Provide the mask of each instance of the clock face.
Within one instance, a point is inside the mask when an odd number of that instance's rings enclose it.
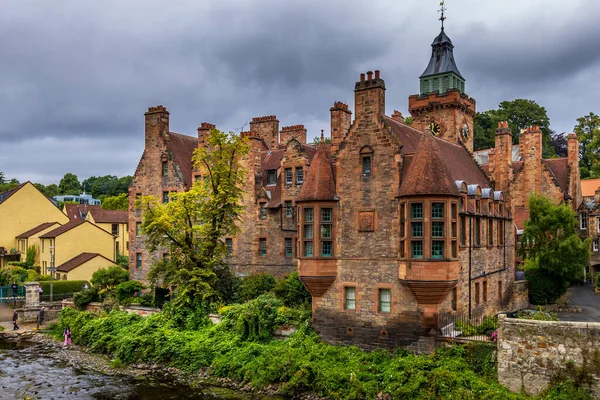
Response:
[[[433,135],[438,136],[440,135],[441,131],[440,125],[436,122],[435,121],[431,121],[429,125],[429,128],[433,134]]]
[[[466,140],[469,138],[470,131],[469,130],[468,124],[465,122],[463,122],[463,125],[461,129],[461,134],[463,139]]]

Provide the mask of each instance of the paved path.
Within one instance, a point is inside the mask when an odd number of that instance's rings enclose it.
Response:
[[[571,300],[570,304],[572,305],[581,307],[582,311],[581,313],[568,313],[564,312],[558,313],[560,320],[569,321],[600,322],[600,295],[595,295],[594,288],[592,285],[585,285],[583,286],[575,286],[568,289],[568,293],[571,295]]]

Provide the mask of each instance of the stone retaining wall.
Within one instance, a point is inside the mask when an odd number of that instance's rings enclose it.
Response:
[[[515,281],[513,284],[511,297],[510,302],[507,310],[511,312],[529,308],[528,287],[528,281],[523,280],[521,281]]]
[[[573,322],[559,321],[539,321],[508,318],[504,314],[499,316],[498,343],[498,379],[500,383],[512,391],[518,393],[523,389],[529,394],[535,395],[543,391],[556,373],[557,369],[566,365],[567,361],[571,360],[578,366],[582,365],[584,358],[591,362],[592,353],[596,350],[600,350],[600,323]],[[600,386],[598,378],[593,386],[594,398],[600,398]]]

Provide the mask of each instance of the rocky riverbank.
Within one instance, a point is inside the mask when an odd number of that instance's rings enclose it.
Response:
[[[291,397],[280,395],[281,385],[270,385],[266,388],[258,389],[249,384],[242,383],[226,378],[213,377],[208,370],[204,369],[195,374],[186,373],[176,368],[162,365],[149,363],[129,365],[121,365],[104,355],[95,353],[85,347],[74,345],[63,347],[62,343],[45,333],[32,331],[19,332],[5,331],[0,333],[0,338],[5,341],[29,343],[34,343],[39,346],[44,356],[66,363],[76,369],[93,371],[110,376],[123,376],[129,378],[159,382],[167,382],[172,385],[189,387],[218,398],[273,400]],[[311,393],[304,393],[292,397],[293,399],[308,400],[327,399]]]

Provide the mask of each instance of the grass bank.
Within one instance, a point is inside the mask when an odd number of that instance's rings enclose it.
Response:
[[[224,320],[220,325],[204,324],[200,317],[190,317],[182,322],[166,312],[144,317],[117,311],[98,315],[69,309],[62,310],[54,332],[59,336],[64,326],[71,326],[73,342],[115,358],[116,362],[124,364],[153,362],[175,367],[191,373],[207,368],[214,377],[224,377],[251,384],[258,389],[277,383],[282,394],[291,396],[303,392],[313,392],[335,399],[372,399],[384,397],[396,399],[528,399],[532,397],[512,393],[497,383],[494,355],[494,345],[455,346],[438,350],[432,356],[413,356],[401,350],[395,352],[381,351],[365,352],[353,347],[332,346],[322,343],[306,323],[301,324],[297,333],[285,341],[269,340],[269,329],[282,322],[279,314],[290,315],[289,311],[274,308],[266,298],[251,306],[227,307]],[[536,399],[586,399],[590,397],[584,388],[578,388],[571,382],[563,382]]]

